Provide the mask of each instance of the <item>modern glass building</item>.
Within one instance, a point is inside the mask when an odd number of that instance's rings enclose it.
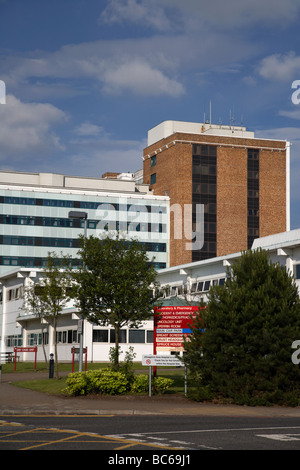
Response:
[[[14,347],[39,346],[38,360],[43,360],[42,347],[42,334],[48,353],[52,352],[54,342],[52,325],[48,324],[42,329],[40,320],[23,309],[23,293],[28,283],[37,281],[42,274],[49,252],[71,256],[75,267],[78,263],[79,235],[84,234],[86,229],[86,235],[103,236],[104,233],[117,231],[126,238],[135,239],[145,246],[149,260],[153,262],[156,269],[168,268],[169,218],[169,198],[165,196],[154,196],[147,185],[142,184],[138,174],[110,174],[102,178],[86,178],[44,173],[19,173],[1,171],[0,176],[0,347],[0,352],[14,352]],[[78,311],[71,305],[64,310],[57,327],[57,340],[60,360],[72,361],[71,347],[78,347],[80,335],[78,328]],[[110,327],[102,328],[85,321],[84,334],[84,346],[88,348],[88,360],[108,360],[110,347],[114,346],[114,330]],[[125,351],[133,344],[139,356],[143,353],[152,353],[153,323],[150,318],[140,329],[122,329],[120,340]],[[74,211],[79,218],[70,217]],[[30,360],[30,355],[20,360]]]
[[[85,219],[70,218],[70,213],[75,211],[86,217],[87,235],[101,236],[108,231],[118,231],[126,237],[136,239],[145,246],[150,260],[154,258],[155,268],[160,269],[168,266],[169,214],[169,197],[154,196],[147,185],[139,184],[131,177],[119,175],[113,179],[73,177],[55,174],[37,173],[0,172],[0,275],[18,267],[33,268],[43,268],[49,252],[68,254],[73,257],[75,266],[78,249],[78,236],[84,233]]]

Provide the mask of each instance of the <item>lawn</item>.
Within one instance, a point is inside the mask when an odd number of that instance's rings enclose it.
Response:
[[[34,363],[21,362],[23,363],[17,363],[16,372],[24,373],[24,380],[15,382],[14,385],[48,394],[63,395],[63,389],[66,388],[66,384],[67,374],[72,372],[72,365],[69,363],[59,363],[59,374],[61,374],[59,379],[39,378],[39,373],[49,373],[45,363],[37,363],[36,370],[37,378],[32,380],[26,380],[26,373],[34,372]],[[169,378],[174,381],[168,392],[174,394],[176,393],[184,395],[184,368],[157,367],[157,376]],[[144,374],[148,375],[149,371],[148,367],[144,367],[139,363],[134,363],[134,370],[135,374]],[[109,363],[87,363],[87,370],[93,370],[108,367]],[[11,373],[12,381],[15,372],[13,363],[2,365],[2,373]],[[78,364],[75,364],[74,372],[78,371]]]

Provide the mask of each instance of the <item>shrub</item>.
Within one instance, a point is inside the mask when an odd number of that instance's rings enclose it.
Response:
[[[154,384],[155,392],[159,394],[162,394],[167,392],[169,388],[173,383],[174,382],[172,379],[160,377],[158,377],[154,379]]]
[[[71,395],[85,395],[89,393],[90,393],[90,389],[89,378],[88,373],[85,374],[81,372],[77,372],[75,373],[69,374],[67,381],[66,379],[67,388],[63,391]]]
[[[131,390],[133,393],[142,394],[147,393],[149,389],[149,379],[147,375],[137,375],[134,379],[133,384],[132,382]]]
[[[131,386],[131,392],[139,394],[144,394],[149,392],[149,377],[146,375],[139,375],[135,377],[133,382]],[[156,393],[161,394],[166,393],[166,392],[173,383],[173,380],[171,379],[161,377],[157,377],[153,379],[152,384],[154,387]]]
[[[78,372],[69,374],[67,381],[66,380],[67,387],[64,391],[71,395],[85,395],[94,393],[114,395],[123,394],[128,391],[128,382],[126,376],[121,372],[108,368],[85,372]]]
[[[147,375],[139,375],[129,380],[122,371],[116,371],[110,368],[102,369],[85,372],[70,373],[66,381],[67,386],[64,390],[64,392],[70,395],[76,396],[80,395],[95,394],[120,395],[129,392],[140,394],[148,393],[149,389],[149,380]],[[155,388],[155,392],[159,394],[165,393],[173,383],[173,380],[167,378],[159,377],[154,379],[152,383]]]

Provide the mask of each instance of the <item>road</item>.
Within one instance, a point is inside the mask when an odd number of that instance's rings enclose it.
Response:
[[[192,464],[192,460],[179,461],[179,456],[198,455],[193,451],[242,450],[300,450],[300,419],[293,417],[248,417],[188,416],[133,416],[111,415],[85,416],[52,416],[46,415],[36,416],[32,415],[24,416],[18,415],[10,416],[0,415],[0,450],[97,450],[108,451],[107,458],[115,458],[117,452],[118,457],[138,454],[141,450],[157,455],[166,453],[178,456],[178,462],[171,465],[184,466]],[[144,462],[145,467],[151,462]],[[142,461],[138,467],[142,468]],[[166,466],[170,462],[163,462]]]

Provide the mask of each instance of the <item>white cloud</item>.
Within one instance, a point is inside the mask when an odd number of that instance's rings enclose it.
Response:
[[[293,119],[300,120],[300,106],[296,107],[294,107],[296,108],[290,111],[281,110],[278,114],[281,116],[287,117],[291,119]]]
[[[169,31],[171,24],[170,20],[163,8],[163,2],[158,2],[155,0],[150,0],[138,2],[137,0],[122,0],[121,2],[118,0],[110,0],[107,6],[102,13],[100,19],[102,21],[109,24],[126,22],[132,23],[141,24],[145,27],[149,26],[159,31]]]
[[[88,136],[93,137],[98,136],[103,133],[103,128],[100,126],[93,124],[89,122],[84,122],[74,130],[74,133],[78,135],[79,136]]]
[[[275,80],[284,82],[293,80],[297,78],[300,72],[300,56],[296,56],[295,52],[291,52],[285,55],[281,54],[273,54],[263,59],[258,67],[258,71],[261,76],[267,79]]]
[[[143,164],[142,158],[143,150],[146,146],[146,141],[124,140],[115,139],[105,134],[97,139],[86,139],[82,140],[78,139],[72,142],[73,146],[73,153],[70,145],[70,155],[68,158],[68,167],[65,171],[68,173],[70,168],[74,168],[79,175],[94,175],[99,177],[106,172],[133,172],[142,168]]]
[[[24,103],[12,95],[7,95],[6,104],[0,106],[0,118],[1,122],[0,131],[0,159],[1,163],[10,163],[13,158],[20,160],[30,153],[33,158],[39,155],[50,152],[56,149],[62,149],[62,145],[57,135],[52,128],[56,125],[60,124],[68,119],[67,114],[50,104],[46,103]]]
[[[146,96],[180,96],[184,91],[182,83],[173,77],[181,60],[172,60],[169,56],[172,50],[169,40],[163,43],[157,37],[138,41],[131,40],[109,41],[99,41],[65,46],[51,54],[47,53],[43,54],[39,52],[37,57],[32,53],[28,53],[28,57],[9,58],[3,64],[3,69],[8,71],[3,77],[6,84],[22,93],[28,88],[33,92],[33,82],[39,83],[35,93],[41,93],[43,80],[47,81],[46,88],[50,88],[52,80],[54,90],[55,88],[54,80],[59,81],[62,88],[63,81],[70,81],[73,87],[78,85],[82,94],[84,86],[87,93],[91,81],[100,84],[103,93],[131,93]]]
[[[199,0],[148,0],[110,0],[101,15],[101,20],[107,23],[133,23],[158,30],[162,32],[176,31],[180,27],[181,31],[193,28],[201,32],[209,30],[212,26],[221,30],[232,30],[232,28],[250,28],[254,25],[275,25],[282,27],[298,20],[300,0],[287,0],[275,3],[274,0],[254,0],[250,1],[232,0],[228,2],[221,0],[211,0],[207,2],[199,2]]]
[[[124,91],[130,91],[138,95],[151,96],[158,96],[163,95],[176,97],[182,95],[184,92],[184,88],[178,81],[169,78],[161,71],[153,67],[143,60],[136,59],[111,69],[106,70],[103,77],[104,87],[104,92],[115,94],[119,94]]]

